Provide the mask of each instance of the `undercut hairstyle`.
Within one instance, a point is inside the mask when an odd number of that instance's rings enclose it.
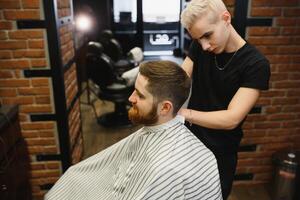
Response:
[[[165,100],[169,100],[173,105],[173,115],[174,117],[188,97],[191,85],[191,80],[188,76],[186,72],[177,64],[171,61],[147,61],[149,62],[144,62],[140,64],[139,72],[143,76],[148,80],[148,84],[146,85],[146,89],[152,94],[156,103],[161,102]]]
[[[223,1],[221,0],[193,0],[187,4],[186,8],[182,11],[181,16],[181,22],[182,26],[188,30],[190,30],[193,25],[196,21],[198,19],[204,16],[208,16],[211,21],[213,22],[217,20],[218,18],[217,14],[224,11],[228,11]]]

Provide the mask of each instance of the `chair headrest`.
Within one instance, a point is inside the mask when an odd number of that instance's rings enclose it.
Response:
[[[102,44],[98,42],[90,41],[88,44],[87,53],[92,54],[98,55],[103,53],[103,48]]]
[[[108,41],[113,38],[113,34],[111,30],[105,29],[107,30],[103,30],[101,33],[100,37],[100,41],[103,42]]]
[[[128,57],[136,63],[140,63],[143,59],[143,53],[142,49],[138,47],[135,47],[131,49],[128,53]]]

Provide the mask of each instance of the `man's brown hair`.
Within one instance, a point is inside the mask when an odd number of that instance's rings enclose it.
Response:
[[[186,73],[180,66],[175,63],[171,61],[149,61],[147,62],[143,62],[140,66],[139,70],[140,74],[146,77],[148,81],[146,88],[153,96],[156,103],[166,100],[172,101],[173,106],[173,115],[175,115],[181,107],[188,97],[190,89],[191,83],[190,79]]]

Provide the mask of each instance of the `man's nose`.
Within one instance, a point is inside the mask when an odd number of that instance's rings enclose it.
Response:
[[[207,41],[204,40],[200,42],[203,50],[206,51],[210,48],[211,44],[210,46],[210,43]]]
[[[135,102],[134,93],[135,92],[133,92],[128,99],[131,103],[134,103]]]

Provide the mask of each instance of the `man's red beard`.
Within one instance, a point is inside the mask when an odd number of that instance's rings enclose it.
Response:
[[[151,125],[155,124],[158,120],[157,111],[157,105],[153,105],[152,108],[148,114],[144,116],[140,115],[139,110],[136,106],[133,105],[128,112],[128,116],[132,123],[135,124]]]

